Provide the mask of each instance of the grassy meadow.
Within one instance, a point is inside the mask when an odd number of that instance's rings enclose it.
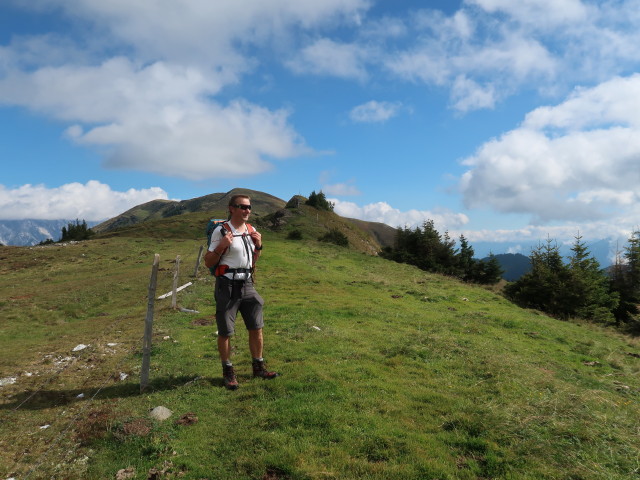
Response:
[[[112,479],[119,478],[252,479],[640,479],[640,340],[589,324],[559,321],[512,305],[495,292],[309,238],[291,242],[284,233],[263,232],[266,244],[257,274],[258,290],[265,299],[265,354],[269,367],[283,374],[272,382],[252,378],[246,331],[239,327],[232,356],[241,386],[236,392],[223,389],[215,342],[213,280],[202,265],[196,278],[191,278],[203,233],[203,216],[184,215],[80,243],[27,248],[0,247],[0,460],[0,478]],[[161,255],[157,295],[172,289],[174,257],[181,255],[180,285],[192,280],[195,284],[178,293],[178,305],[199,313],[184,313],[170,308],[170,299],[156,301],[150,389],[141,394],[139,387],[143,326],[146,312],[149,277],[154,253]],[[149,410],[158,406],[168,407],[174,415],[163,423],[149,418]]]

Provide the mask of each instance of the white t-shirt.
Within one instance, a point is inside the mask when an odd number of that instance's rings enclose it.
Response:
[[[228,225],[234,236],[232,243],[222,256],[219,264],[227,265],[231,269],[251,269],[255,245],[249,234],[247,227],[244,234],[240,234],[229,221],[224,225]],[[213,251],[218,245],[222,237],[222,229],[219,225],[213,232],[208,250]],[[230,279],[243,280],[247,278],[250,274],[242,273],[227,273],[223,275]]]

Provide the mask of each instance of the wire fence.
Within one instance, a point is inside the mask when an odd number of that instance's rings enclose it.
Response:
[[[29,471],[19,478],[26,479],[31,478],[40,468],[50,454],[70,433],[79,420],[83,418],[99,394],[107,387],[112,384],[125,363],[131,359],[140,347],[144,348],[145,338],[144,334],[136,338],[126,350],[120,354],[117,363],[106,372],[102,372],[99,377],[90,375],[84,379],[83,385],[90,383],[98,386],[90,396],[83,397],[83,406],[65,423],[58,423],[57,428],[58,432],[45,449],[30,466]],[[176,285],[188,280],[192,281],[183,285],[183,289],[191,285],[193,281],[198,279],[204,246],[199,245],[185,256],[164,260],[173,264],[173,269],[159,269],[160,284],[164,285],[172,281],[173,285],[170,293],[175,299],[178,289]],[[86,348],[66,358],[70,360],[60,362],[60,366],[52,371],[36,386],[35,390],[23,399],[5,415],[0,419],[2,423],[9,421],[11,416],[20,410],[25,408],[70,367],[89,356],[92,349]],[[125,322],[131,320],[129,315],[121,315],[91,340],[88,344],[98,346],[106,343],[104,339],[111,338]],[[13,462],[10,472],[15,472],[22,462],[18,459]],[[41,439],[35,437],[26,451],[31,451]],[[56,424],[48,426],[56,430]],[[186,383],[191,383],[198,380],[196,378]],[[153,300],[158,300],[155,294]]]

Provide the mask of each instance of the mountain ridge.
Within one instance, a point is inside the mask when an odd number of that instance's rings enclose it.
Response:
[[[19,220],[0,220],[0,244],[14,246],[33,246],[49,239],[56,241],[60,240],[62,233],[62,228],[76,220],[62,219],[47,220],[37,219],[21,219]],[[89,228],[98,222],[87,222]]]
[[[244,188],[235,188],[227,192],[219,192],[181,201],[159,199],[150,201],[136,206],[97,225],[92,229],[97,233],[108,231],[150,220],[164,218],[189,213],[219,210],[226,211],[229,198],[237,194],[244,194],[251,197],[253,209],[251,213],[255,216],[262,216],[285,207],[286,201],[266,193]]]

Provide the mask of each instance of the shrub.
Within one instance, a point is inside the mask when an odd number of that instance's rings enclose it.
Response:
[[[325,194],[321,191],[317,194],[313,190],[308,199],[305,203],[308,205],[320,210],[323,210],[333,212],[335,204],[333,202],[329,202],[326,198]]]
[[[348,246],[348,240],[347,236],[338,229],[334,228],[319,238],[319,241],[331,243],[335,244],[339,246]]]
[[[296,229],[289,232],[286,238],[290,240],[301,240],[303,237],[303,235],[301,231],[297,229]]]

